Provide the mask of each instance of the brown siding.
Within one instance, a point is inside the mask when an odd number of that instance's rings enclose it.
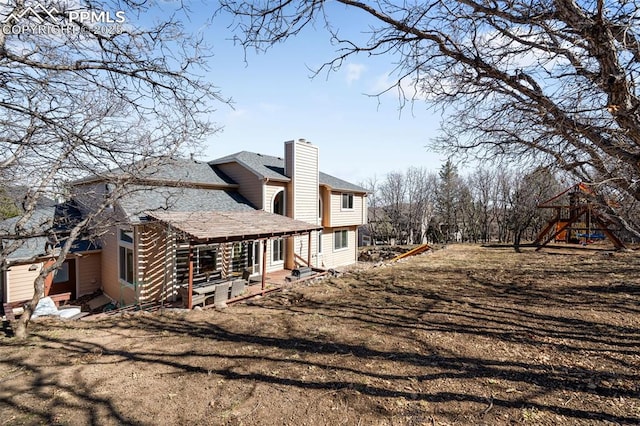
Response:
[[[331,225],[332,210],[331,205],[331,191],[327,187],[323,186],[320,189],[320,193],[322,200],[322,205],[323,209],[322,216],[322,225],[325,227],[330,227]]]
[[[78,275],[77,273],[77,281],[78,297],[86,294],[90,294],[98,290],[101,286],[102,277],[101,276],[101,253],[97,252],[98,253],[92,253],[84,254],[80,257],[76,258]]]
[[[240,165],[236,163],[228,163],[217,166],[226,174],[239,185],[238,192],[250,201],[256,208],[261,209],[263,208],[263,181],[257,176]]]

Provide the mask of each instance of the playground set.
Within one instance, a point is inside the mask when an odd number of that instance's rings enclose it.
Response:
[[[607,238],[619,250],[627,248],[615,232],[622,227],[603,210],[603,205],[593,188],[584,183],[578,183],[538,205],[539,208],[552,209],[556,211],[546,226],[539,234],[534,242],[537,251],[541,249],[552,241],[586,245]]]

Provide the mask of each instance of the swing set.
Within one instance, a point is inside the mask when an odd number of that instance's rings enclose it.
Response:
[[[600,204],[593,189],[583,183],[578,183],[542,203],[537,207],[555,210],[555,214],[545,227],[539,234],[534,242],[537,252],[552,241],[586,245],[607,238],[619,250],[626,249],[625,245],[617,236],[612,228],[616,223],[607,215],[599,210]],[[565,203],[568,197],[568,204]]]

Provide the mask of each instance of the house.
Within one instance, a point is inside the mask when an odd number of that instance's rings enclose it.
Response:
[[[319,148],[301,139],[285,142],[283,158],[243,151],[208,162],[166,158],[138,170],[143,170],[124,196],[109,208],[110,227],[102,233],[92,254],[99,257],[99,266],[94,269],[90,285],[84,282],[83,268],[76,275],[76,296],[99,289],[122,305],[173,298],[180,286],[221,277],[240,275],[262,277],[266,274],[303,265],[325,269],[354,264],[357,259],[357,227],[367,222],[366,189],[319,171]],[[72,199],[81,212],[88,212],[110,192],[111,185],[102,177],[92,177],[74,182],[71,188]],[[13,288],[32,286],[31,277],[14,276],[10,267],[5,274],[6,302],[25,296],[24,292],[17,293]],[[77,252],[70,254],[67,268],[78,268],[88,254]],[[43,252],[22,261],[31,268],[39,268],[47,255]],[[112,174],[124,173],[115,169]]]
[[[34,281],[45,264],[51,260],[51,254],[57,254],[61,245],[65,243],[67,230],[81,217],[81,212],[72,200],[58,204],[46,199],[46,202],[39,205],[25,226],[26,232],[34,237],[25,240],[16,250],[10,253],[0,271],[0,288],[3,303],[30,299],[33,295]],[[67,258],[61,267],[45,281],[45,295],[67,293],[73,298],[96,291],[100,287],[101,277],[101,251],[99,246],[90,240],[81,239],[74,242]],[[3,235],[11,234],[17,217],[1,222],[0,231]],[[52,228],[60,240],[53,242],[48,237]],[[2,243],[12,243],[6,240]]]

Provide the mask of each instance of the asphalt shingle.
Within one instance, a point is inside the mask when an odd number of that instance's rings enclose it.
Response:
[[[248,201],[234,190],[208,189],[185,187],[153,186],[136,186],[131,188],[132,192],[120,200],[119,205],[132,223],[138,223],[146,216],[145,212],[154,211],[184,212],[207,211],[229,212],[238,211],[251,211],[256,209]]]
[[[282,181],[291,181],[284,173],[284,158],[245,151],[241,151],[212,161],[208,164],[214,165],[218,165],[232,162],[236,162],[248,168],[258,175],[263,178],[276,179]],[[331,187],[332,189],[357,192],[367,192],[367,190],[359,186],[320,171],[319,176],[319,184]]]

